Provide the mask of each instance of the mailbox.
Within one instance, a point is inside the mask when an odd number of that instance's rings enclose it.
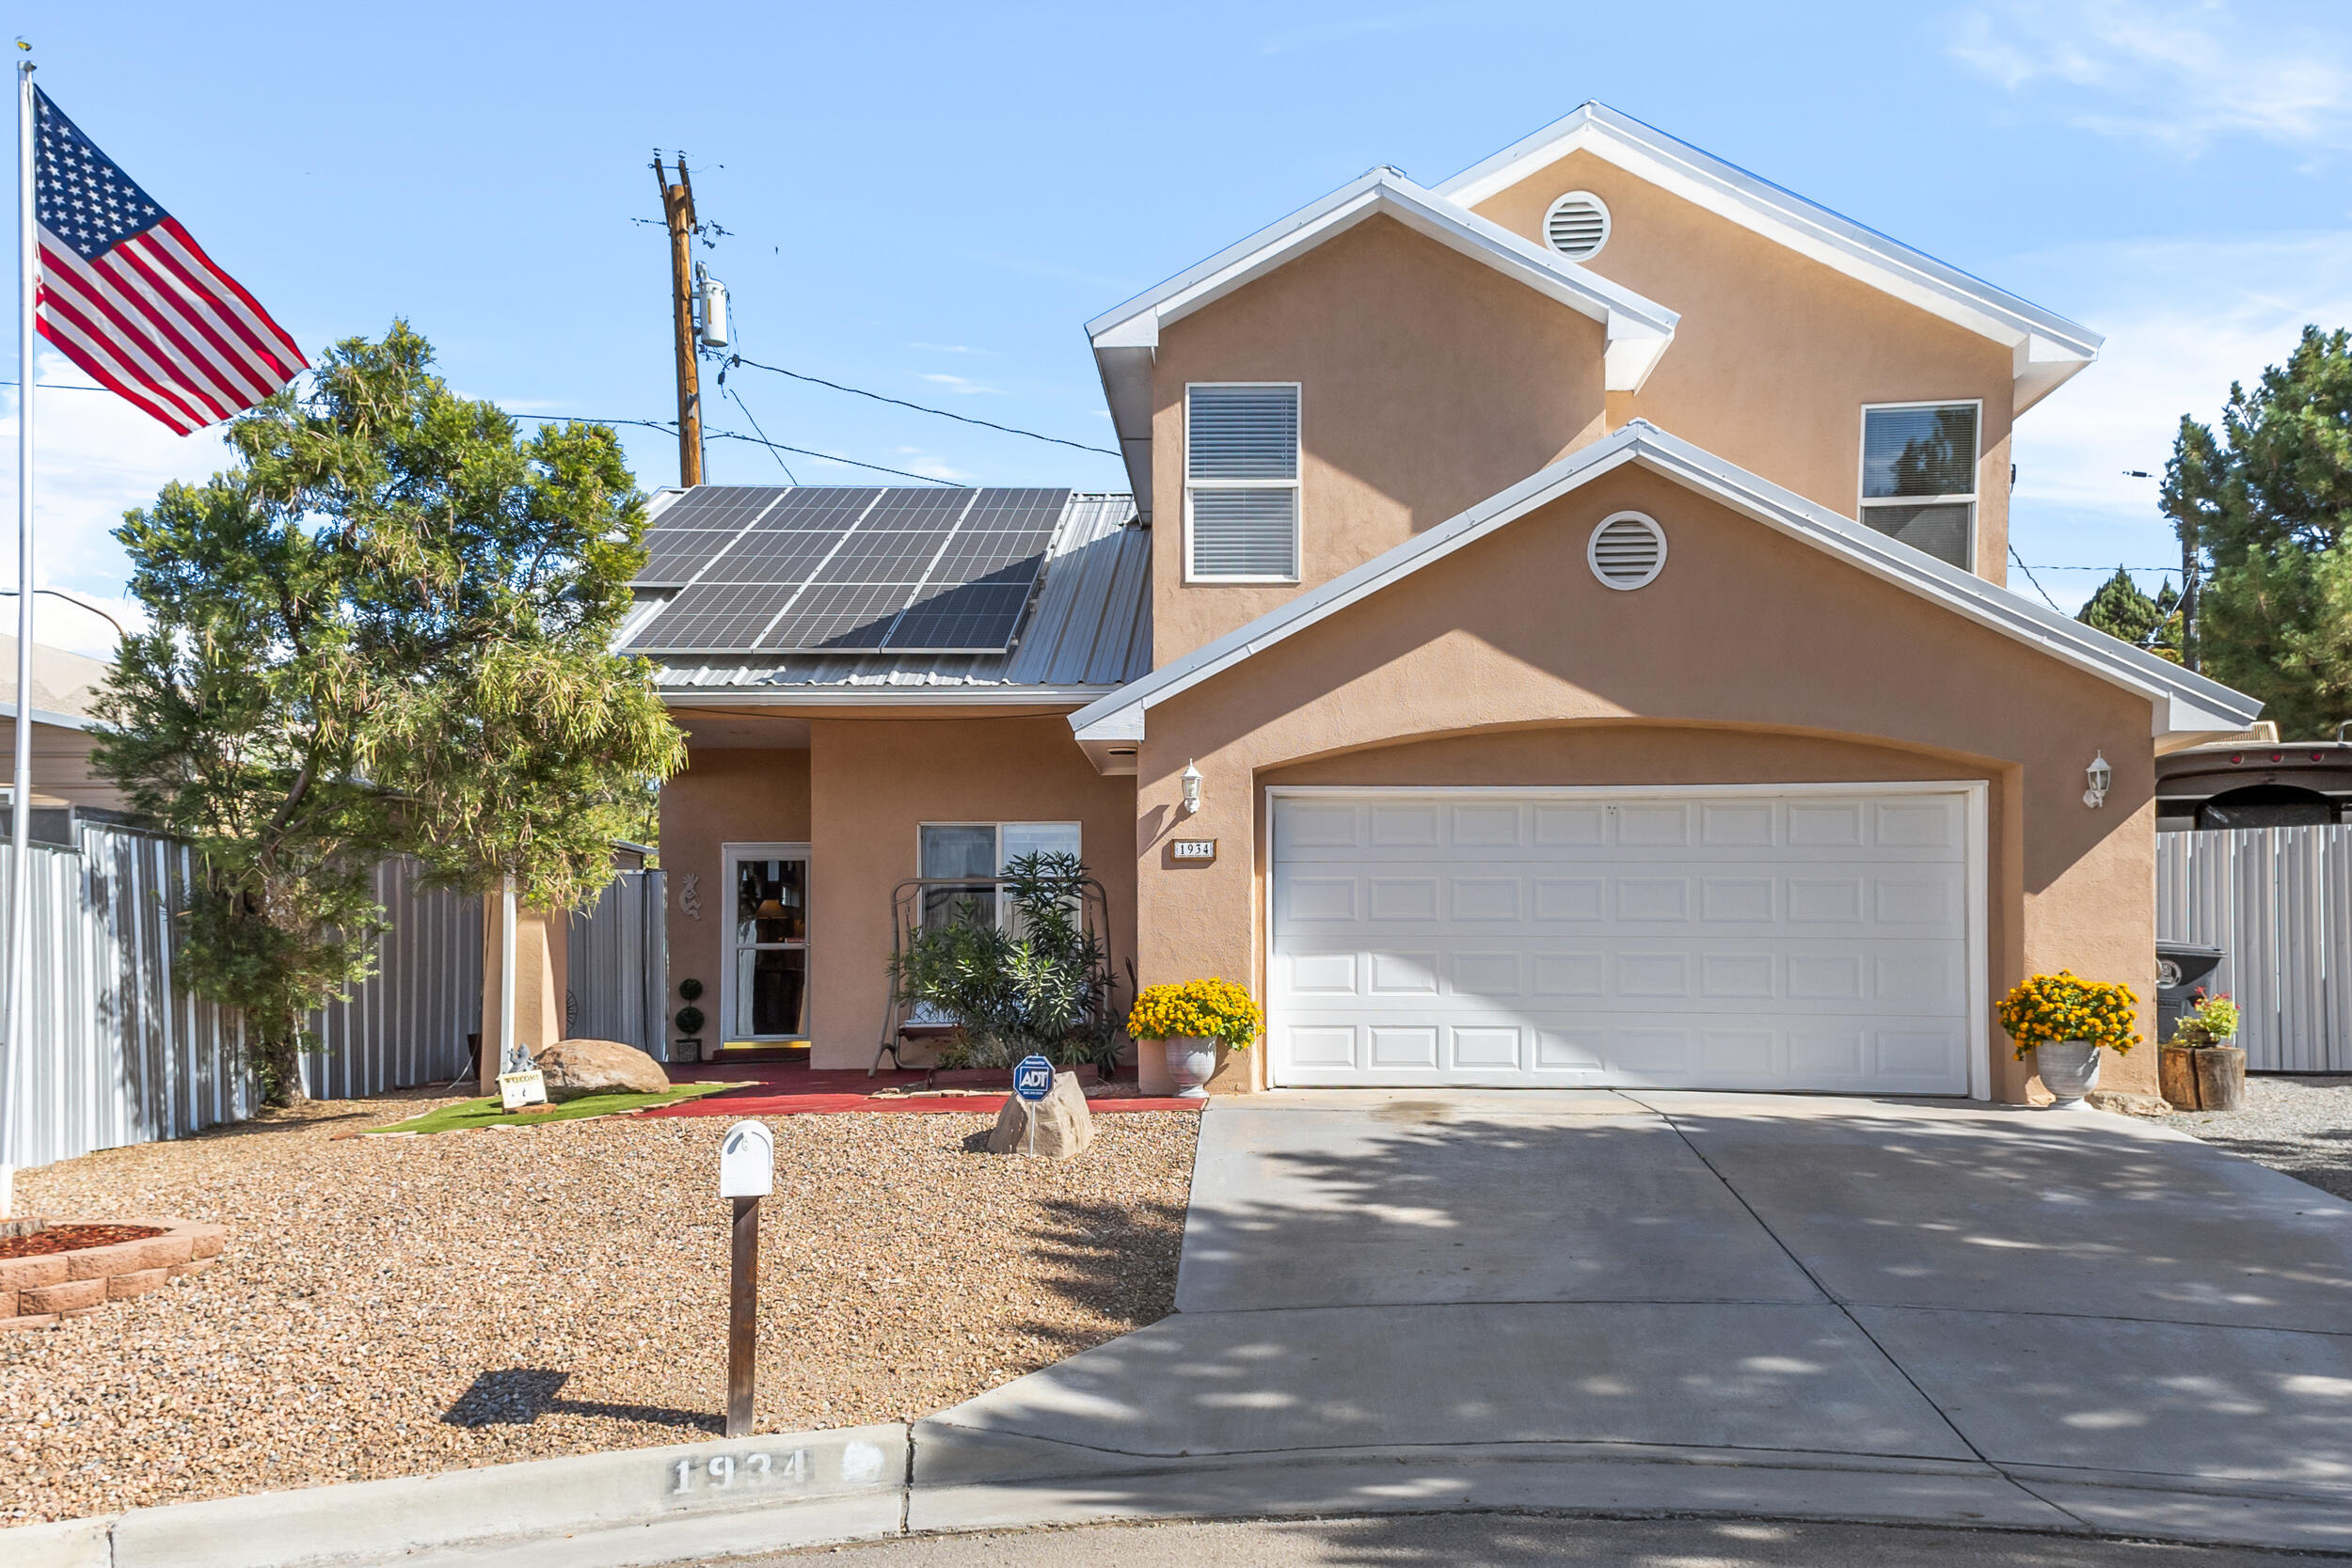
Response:
[[[771,1195],[773,1177],[773,1140],[771,1132],[758,1120],[744,1120],[730,1127],[722,1144],[720,1163],[720,1196],[727,1198],[757,1198]]]

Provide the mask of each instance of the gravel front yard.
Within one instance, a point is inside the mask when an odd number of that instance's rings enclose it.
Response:
[[[2249,1076],[2246,1107],[2236,1113],[2175,1113],[2167,1123],[2209,1143],[2299,1179],[2335,1196],[2352,1200],[2352,1076]]]
[[[0,1334],[0,1526],[215,1497],[695,1439],[719,1431],[724,1383],[726,1204],[711,1196],[724,1118],[610,1119],[421,1137],[332,1139],[448,1101],[405,1098],[314,1105],[183,1141],[113,1150],[20,1174],[23,1211],[87,1218],[157,1213],[227,1224],[229,1246],[214,1271],[49,1330]],[[775,1118],[779,1194],[763,1204],[759,1429],[795,1430],[921,1416],[1158,1319],[1170,1310],[1198,1118],[1182,1113],[1102,1116],[1096,1146],[1070,1164],[985,1155],[967,1148],[992,1116],[855,1114]]]

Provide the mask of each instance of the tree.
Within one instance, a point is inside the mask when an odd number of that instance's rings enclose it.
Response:
[[[2119,639],[2178,661],[2182,619],[2179,610],[2179,595],[2169,582],[2162,585],[2153,600],[2144,594],[2124,568],[2120,565],[2114,577],[2106,580],[2083,607],[2076,619]]]
[[[433,883],[483,892],[513,875],[523,900],[540,908],[578,907],[612,876],[611,849],[649,786],[680,767],[684,751],[642,663],[609,651],[643,553],[644,506],[611,430],[596,425],[544,427],[527,440],[492,404],[456,397],[431,371],[430,346],[401,321],[381,341],[339,343],[308,384],[256,405],[228,429],[236,466],[201,485],[172,484],[118,529],[152,629],[126,639],[102,701],[97,763],[145,817],[195,845],[201,871],[185,898],[178,974],[192,991],[243,1012],[251,1056],[271,1103],[297,1099],[305,1017],[368,974],[383,912],[371,895],[371,869],[385,854],[416,854]]]
[[[2203,673],[2261,699],[2287,739],[2332,735],[2337,722],[2352,716],[2352,335],[2308,326],[2284,365],[2266,368],[2254,390],[2233,383],[2219,434],[2185,415],[2164,482],[2162,505],[2204,577],[2192,602],[2192,644]]]

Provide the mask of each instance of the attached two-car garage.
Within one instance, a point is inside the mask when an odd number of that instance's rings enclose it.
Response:
[[[1268,1007],[1269,1077],[1274,1085],[1639,1086],[1942,1095],[1983,1094],[1983,799],[1977,785],[1873,785],[1663,789],[1302,789],[1273,792]]]

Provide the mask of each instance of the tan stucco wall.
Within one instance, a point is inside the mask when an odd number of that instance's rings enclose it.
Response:
[[[706,990],[696,1004],[707,1020],[701,1036],[707,1047],[718,1044],[723,1018],[727,927],[733,895],[723,878],[723,847],[730,843],[775,842],[804,843],[811,839],[809,751],[690,746],[688,767],[664,785],[660,802],[660,863],[665,872],[669,982],[668,1015],[686,1005],[675,993],[678,983],[689,976],[700,979]],[[688,877],[695,877],[701,917],[687,914],[682,899]],[[666,1037],[676,1038],[674,1024]]]
[[[1152,710],[1138,780],[1138,955],[1143,984],[1219,973],[1263,987],[1263,785],[1268,782],[1661,784],[1982,777],[1991,788],[1989,965],[1994,997],[2027,973],[2060,968],[2133,984],[2153,1017],[2153,785],[2146,702],[1851,568],[1641,469],[1608,476]],[[1654,584],[1629,594],[1602,588],[1581,563],[1586,538],[1600,517],[1628,507],[1657,516],[1671,540],[1669,567]],[[1165,841],[1180,829],[1222,840],[1214,864],[1178,869],[1164,863]],[[1988,1024],[1995,1096],[2024,1099],[2026,1080]],[[2082,805],[2083,767],[2102,749],[2116,770],[2105,810]],[[1190,757],[1204,774],[1205,811],[1184,822],[1176,777]],[[2110,1063],[2108,1087],[2151,1087],[2153,1053]],[[1389,752],[1399,740],[1505,731]]]
[[[1609,205],[1612,235],[1588,268],[1681,313],[1675,341],[1638,394],[1611,402],[1611,426],[1638,416],[1851,517],[1858,500],[1861,408],[1865,404],[1982,399],[1976,570],[1994,582],[2006,582],[2012,351],[1851,278],[1669,193],[1588,151],[1576,151],[1477,205],[1480,214],[1541,244],[1543,217],[1552,201],[1569,190],[1590,190]]]
[[[1437,524],[1603,435],[1602,325],[1385,217],[1374,217],[1165,330],[1154,365],[1153,486],[1161,500],[1153,532],[1154,663],[1167,661]],[[1301,583],[1298,587],[1184,584],[1184,404],[1188,381],[1295,381],[1301,383]]]
[[[1114,958],[1121,970],[1135,947],[1134,780],[1098,776],[1078,748],[1062,713],[1017,717],[812,720],[809,778],[812,1065],[820,1068],[865,1068],[873,1057],[888,991],[885,963],[891,948],[891,895],[898,882],[918,875],[918,827],[928,821],[1077,821],[1081,826],[1081,855],[1105,888]]]

